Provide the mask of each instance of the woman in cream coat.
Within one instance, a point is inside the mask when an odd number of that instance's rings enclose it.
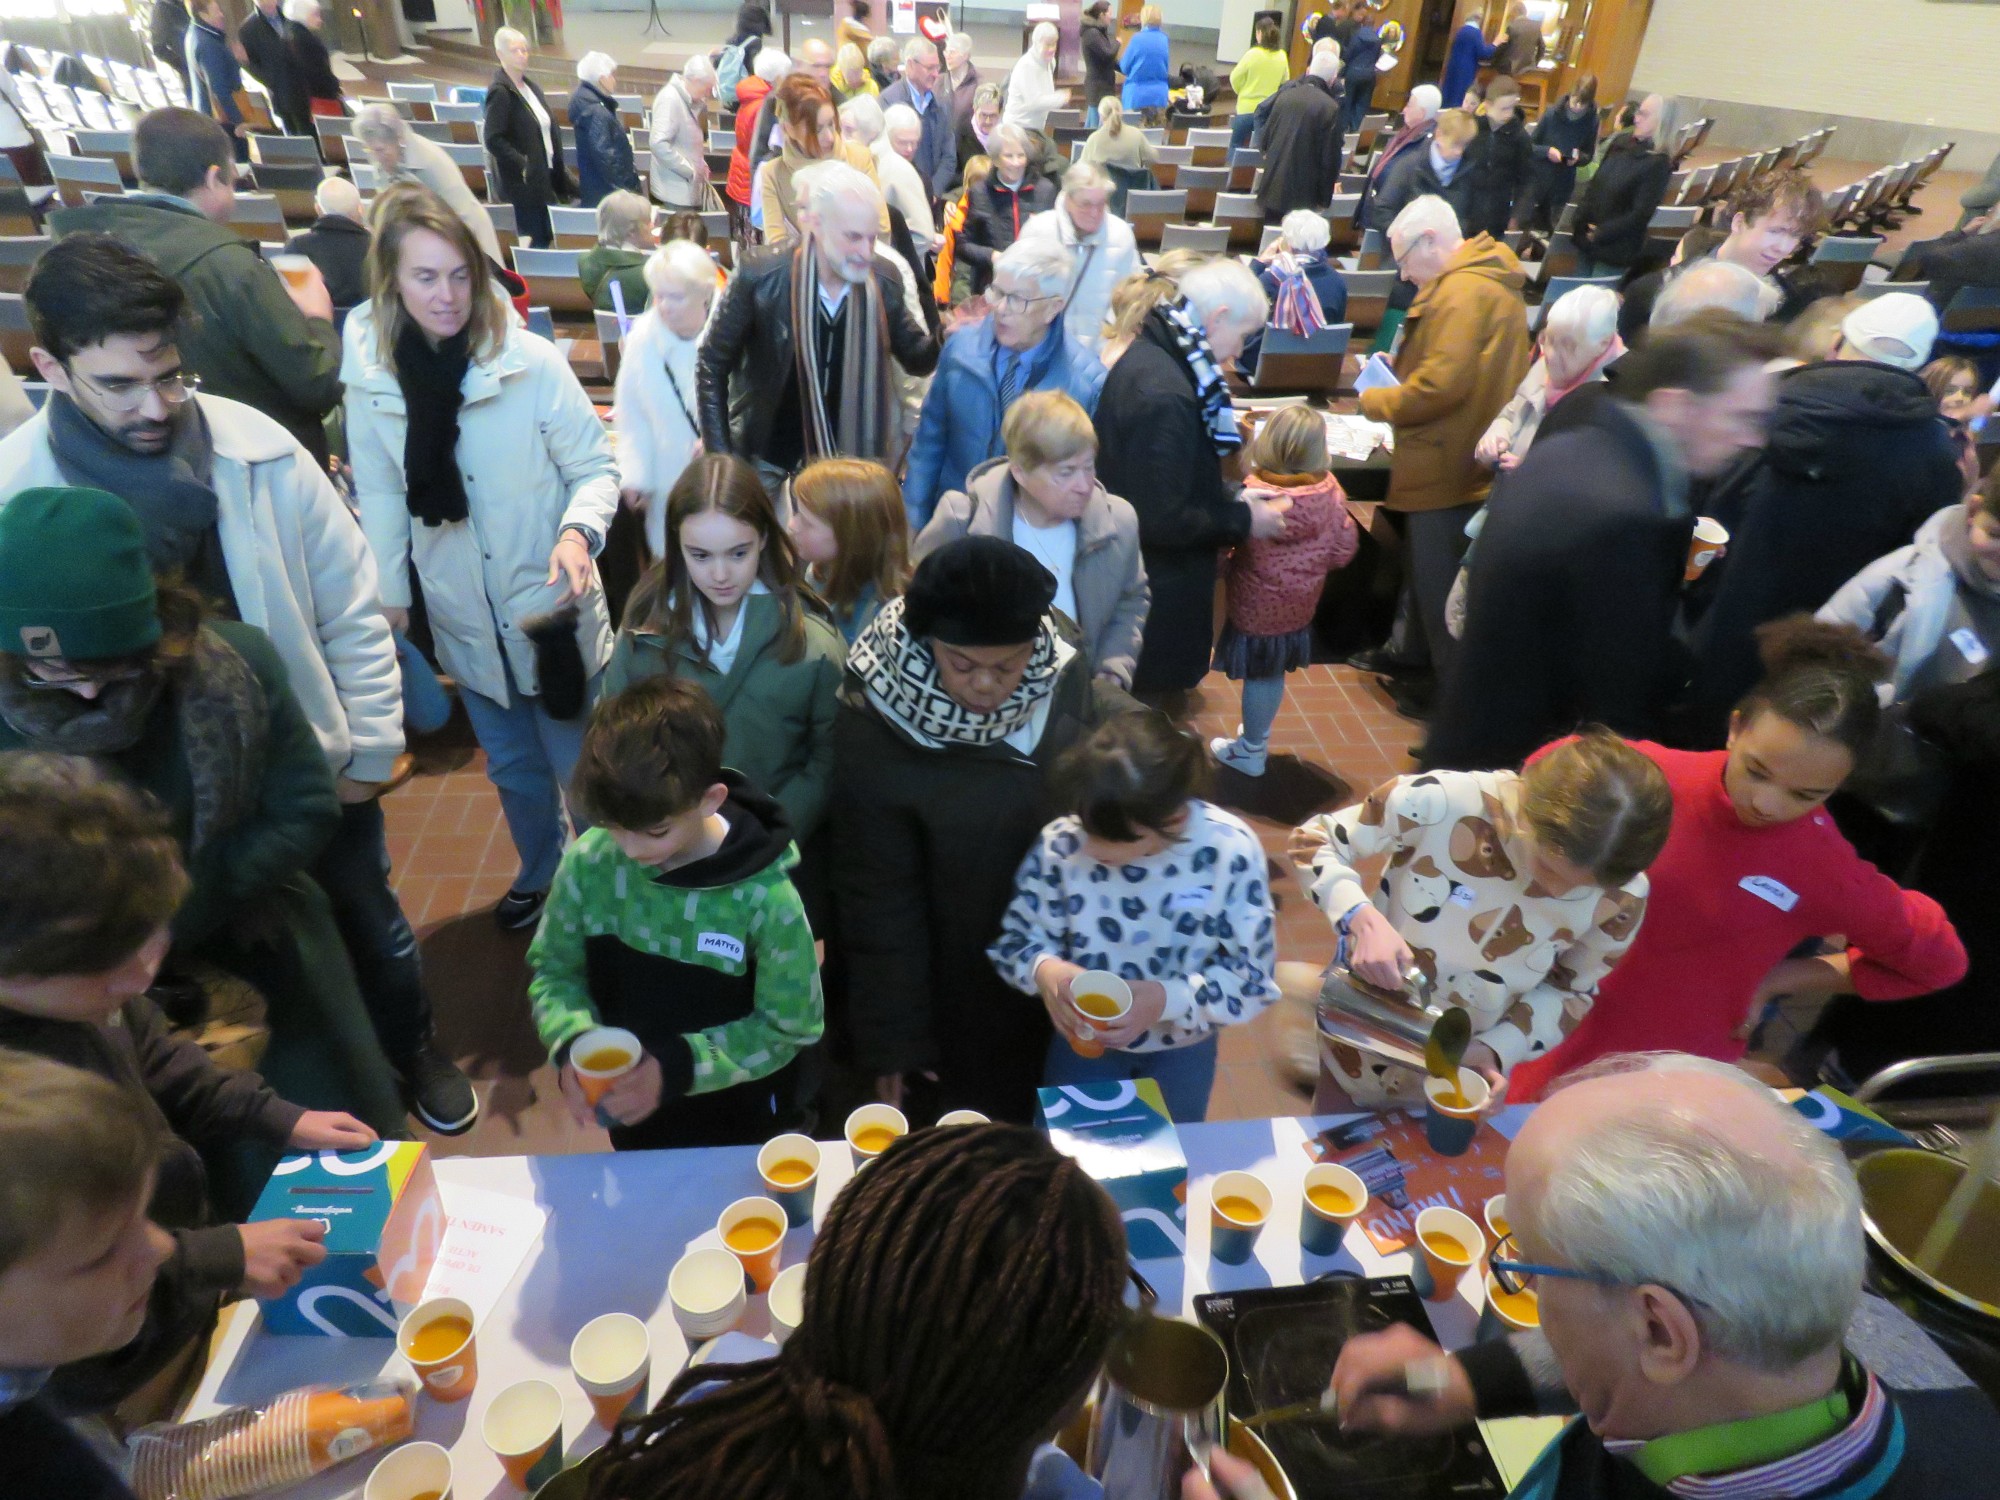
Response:
[[[716,268],[705,251],[690,241],[671,241],[650,255],[643,270],[652,301],[626,334],[615,393],[614,426],[621,498],[628,507],[644,510],[647,547],[655,561],[664,555],[666,496],[699,447],[695,376],[697,347],[717,292]]]
[[[378,206],[371,264],[374,299],[347,319],[343,371],[348,439],[362,524],[380,573],[383,600],[393,624],[405,625],[414,575],[421,583],[440,667],[457,681],[522,862],[520,873],[496,914],[505,927],[527,927],[535,921],[563,849],[562,795],[577,757],[588,703],[611,648],[611,631],[593,563],[619,504],[616,469],[602,424],[558,349],[515,324],[467,227],[427,190],[409,185]],[[573,603],[582,680],[550,681],[547,693],[570,703],[546,703],[536,650],[523,625]],[[421,481],[405,457],[414,409],[420,453],[426,429],[444,439],[456,425],[456,445],[434,458]],[[464,371],[455,387],[439,373],[455,369],[454,356]]]

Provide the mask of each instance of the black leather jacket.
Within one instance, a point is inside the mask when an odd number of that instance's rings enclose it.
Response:
[[[754,458],[767,451],[771,423],[795,361],[792,310],[793,275],[800,256],[796,246],[750,255],[726,290],[697,356],[699,422],[705,451]],[[910,374],[927,374],[935,367],[940,343],[906,308],[901,277],[892,262],[877,253],[872,269],[886,314],[890,354]]]

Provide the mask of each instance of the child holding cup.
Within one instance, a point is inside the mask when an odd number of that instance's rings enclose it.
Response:
[[[1261,844],[1245,822],[1200,798],[1207,767],[1201,743],[1156,714],[1114,718],[1065,756],[1056,775],[1071,812],[1046,826],[1016,873],[1016,893],[988,955],[1000,975],[1018,990],[1040,997],[1057,1027],[1045,1063],[1044,1082],[1051,1085],[1110,1079],[1155,1079],[1174,1120],[1202,1120],[1214,1076],[1219,1028],[1251,1019],[1276,997],[1274,920]],[[1119,1001],[1120,1014],[1094,1021],[1081,1007],[1108,992]]]
[[[584,737],[574,791],[595,825],[566,851],[531,951],[530,1001],[541,1038],[559,1069],[562,1092],[580,1121],[606,1116],[616,1150],[761,1143],[784,1128],[793,1058],[820,1035],[823,1009],[812,935],[790,873],[800,859],[782,809],[722,764],[723,716],[704,690],[690,681],[651,677],[599,702]],[[580,1042],[604,1025],[623,1027],[639,1040],[644,1055],[592,1101],[579,1074]]]

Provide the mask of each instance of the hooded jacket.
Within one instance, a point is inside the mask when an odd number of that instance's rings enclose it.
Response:
[[[1268,476],[1259,472],[1246,481],[1245,496],[1290,499],[1283,535],[1264,539],[1253,538],[1235,548],[1226,571],[1227,619],[1236,630],[1246,635],[1283,636],[1310,627],[1329,572],[1350,562],[1358,546],[1358,530],[1345,505],[1342,490],[1334,476]]]
[[[342,402],[340,335],[330,322],[306,318],[292,301],[276,271],[262,257],[257,246],[226,225],[213,224],[189,203],[164,195],[136,193],[58,211],[49,218],[56,238],[79,232],[109,232],[149,257],[186,292],[192,316],[181,326],[177,343],[188,370],[201,376],[203,393],[250,405],[283,425],[323,466],[329,453],[322,419]]]
[[[1963,483],[1947,428],[1922,380],[1911,372],[1867,361],[1822,361],[1800,367],[1782,378],[1765,445],[1716,484],[1708,511],[1732,534],[1708,605],[1691,632],[1694,666],[1685,733],[1694,746],[1720,745],[1728,711],[1761,675],[1753,633],[1757,626],[1791,613],[1817,609],[1864,566],[1910,542],[1928,516],[1961,498]]]
[[[1101,227],[1093,234],[1080,235],[1060,194],[1054,211],[1036,215],[1023,226],[1018,243],[1059,246],[1075,257],[1076,267],[1064,315],[1066,329],[1077,344],[1094,353],[1102,342],[1104,321],[1109,310],[1112,292],[1120,281],[1142,267],[1132,226],[1107,208]]]
[[[1399,384],[1362,393],[1361,410],[1369,419],[1388,423],[1396,430],[1387,500],[1390,510],[1415,512],[1444,509],[1485,500],[1493,475],[1474,460],[1474,449],[1486,427],[1514,393],[1532,362],[1523,291],[1525,275],[1513,252],[1483,233],[1461,245],[1440,275],[1417,293],[1403,326],[1403,340],[1394,365]]]
[[[560,1067],[574,1039],[599,1025],[631,1029],[662,1067],[664,1100],[711,1093],[774,1074],[821,1035],[823,1008],[812,933],[790,874],[800,861],[790,825],[778,805],[732,770],[721,773],[730,792],[720,811],[730,827],[718,851],[704,859],[664,871],[639,865],[624,855],[603,827],[585,831],[565,853],[529,956],[531,1007],[541,1040]]]
[[[1106,491],[1100,482],[1078,521],[1076,557],[1072,582],[1084,652],[1096,673],[1129,688],[1134,672],[1151,596],[1139,543],[1137,514],[1128,502]],[[948,492],[912,546],[912,566],[946,543],[967,535],[986,535],[1012,541],[1017,491],[1007,460],[1000,456],[979,465],[969,474],[963,491]]]
[[[1937,511],[1919,530],[1913,543],[1876,560],[1847,582],[1816,614],[1820,621],[1851,626],[1866,633],[1894,658],[1893,688],[1898,701],[1907,700],[1913,681],[1940,646],[1960,588],[1977,588],[1989,598],[2000,597],[2000,585],[1985,579],[1969,584],[1960,577],[1945,549],[1944,529],[1957,527],[1962,538],[1966,520],[1965,507],[1955,504]]]

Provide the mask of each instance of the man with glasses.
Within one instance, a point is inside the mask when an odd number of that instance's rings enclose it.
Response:
[[[1021,242],[1002,252],[994,263],[994,278],[984,297],[991,316],[952,335],[945,343],[936,374],[925,397],[910,451],[903,491],[913,537],[923,529],[943,494],[964,489],[969,475],[977,466],[1005,455],[1002,428],[1007,411],[1028,390],[1062,389],[1087,411],[1094,411],[1107,371],[1100,360],[1066,331],[1063,315],[1075,271],[1074,257],[1059,244]]]
[[[181,288],[150,260],[109,235],[79,234],[60,240],[37,261],[24,295],[36,342],[30,357],[52,390],[44,410],[0,443],[0,505],[31,487],[88,485],[120,496],[140,515],[155,572],[177,572],[229,616],[264,630],[276,649],[336,778],[343,813],[340,828],[311,871],[330,901],[379,1039],[420,1119],[443,1134],[467,1130],[477,1117],[478,1101],[464,1075],[437,1050],[413,934],[388,884],[389,861],[379,797],[393,777],[404,746],[400,674],[394,642],[380,607],[376,570],[358,524],[313,456],[276,422],[199,384],[184,368],[180,343],[189,307]]]
[[[880,104],[884,110],[899,102],[910,106],[918,116],[922,131],[913,161],[934,201],[957,174],[955,122],[948,102],[936,93],[940,72],[937,50],[931,42],[918,36],[906,43],[902,51],[901,77],[881,93]]]
[[[1408,1435],[1445,1431],[1481,1418],[1560,1409],[1580,1413],[1511,1493],[1520,1500],[1709,1496],[1719,1500],[1885,1500],[1994,1493],[2000,1415],[1923,1334],[1887,1304],[1862,1294],[1864,1249],[1857,1184],[1837,1145],[1763,1086],[1731,1066],[1674,1053],[1608,1057],[1572,1075],[1528,1118],[1509,1151],[1505,1177],[1512,1234],[1491,1260],[1502,1286],[1537,1293],[1541,1330],[1474,1345],[1441,1362],[1438,1348],[1407,1325],[1356,1337],[1343,1346],[1331,1381],[1347,1429]],[[1219,1465],[1226,1492],[1250,1496],[1230,1465]]]
[[[242,402],[279,422],[324,466],[329,454],[322,420],[342,401],[340,335],[333,326],[333,304],[317,269],[305,268],[296,282],[282,277],[229,224],[236,202],[234,165],[228,139],[215,121],[187,109],[161,109],[143,116],[133,132],[133,159],[141,190],[52,213],[49,227],[58,238],[82,232],[110,233],[142,252],[181,287],[197,316],[181,336],[181,352],[209,393]]]

